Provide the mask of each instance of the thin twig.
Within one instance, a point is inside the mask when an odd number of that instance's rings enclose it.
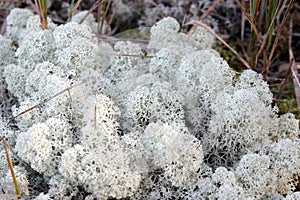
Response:
[[[116,5],[110,18],[107,26],[105,30],[106,35],[108,32],[108,30],[116,13],[118,9],[119,5],[121,2],[121,0],[118,0],[117,4]]]
[[[72,15],[73,17],[78,8],[82,0],[78,0],[75,5],[72,11]]]
[[[104,3],[106,2],[102,2],[98,7],[98,16],[97,14],[98,20],[97,18],[98,22],[98,33],[101,34],[102,34],[103,22],[103,11]]]
[[[220,1],[223,1],[221,0],[215,0],[211,6],[200,16],[199,21],[203,21],[208,15],[215,7]],[[195,24],[189,31],[187,34],[189,36],[191,36],[193,34],[197,27]]]
[[[251,27],[254,31],[259,41],[262,42],[262,39],[259,33],[255,24],[247,12],[245,7],[241,3],[239,0],[236,0],[237,3],[241,9],[243,13],[247,18],[251,26]]]
[[[35,3],[38,14],[40,18],[42,29],[44,30],[48,28],[47,15],[47,7],[46,0],[35,0]]]
[[[2,141],[5,151],[7,161],[12,177],[16,192],[18,199],[21,199],[22,195],[21,196],[21,191],[17,182],[13,167],[12,161],[11,161],[8,150],[8,146],[6,142],[6,139],[4,138],[3,137]]]
[[[281,32],[286,21],[289,13],[293,5],[294,1],[295,0],[291,0],[289,3],[289,4],[282,20],[281,24],[279,26],[278,33],[277,33],[274,41],[273,44],[271,51],[269,55],[269,59],[268,57],[269,62],[271,62],[272,58],[278,43],[279,39],[281,35],[279,33]]]
[[[40,4],[38,0],[35,0],[35,4],[37,12],[39,16],[41,23],[42,25],[43,18],[42,20],[42,16]]]
[[[252,18],[253,16],[253,21],[255,22],[257,18],[258,15],[258,11],[261,5],[260,6],[261,0],[257,0],[256,2],[255,9],[255,13],[254,11]]]
[[[75,117],[75,118],[80,126],[82,126],[82,121],[79,119],[77,110],[75,106],[74,105],[72,96],[70,90],[70,88],[67,89],[67,90],[70,101],[71,106],[74,111]]]
[[[147,58],[153,58],[153,56],[144,55],[140,55],[128,54],[109,54],[112,56],[117,56],[132,57]]]
[[[249,56],[245,48],[244,38],[245,36],[244,37],[245,31],[245,20],[246,22],[245,17],[245,16],[246,15],[242,14],[241,25],[241,47],[244,55],[249,62],[249,59],[250,61]],[[242,0],[243,5],[245,4],[245,0]]]
[[[207,31],[213,35],[228,48],[234,53],[245,66],[249,69],[251,69],[251,68],[247,61],[242,58],[231,46],[227,43],[217,34],[209,27],[200,21],[195,21],[193,20],[189,22],[185,25],[197,25],[202,27],[207,30]]]
[[[292,65],[291,61],[287,72],[287,73],[283,82],[283,83],[280,84],[280,87],[278,92],[276,96],[276,99],[279,99],[284,89],[288,83],[290,79],[292,70],[291,69]]]
[[[10,124],[11,123],[17,118],[25,113],[26,113],[46,103],[58,96],[67,91],[68,91],[73,88],[81,84],[79,83],[80,84],[76,84],[65,89],[45,100],[27,109],[21,112],[15,116],[10,119],[7,124]]]
[[[28,163],[22,159],[21,160],[20,156],[18,156],[16,152],[11,148],[9,144],[7,144],[7,146],[8,150],[12,153],[13,157],[14,157],[20,162],[24,165],[30,168],[31,168],[29,163]],[[3,138],[5,138],[4,136]]]
[[[300,85],[298,72],[296,66],[294,55],[292,48],[292,40],[293,20],[290,20],[290,25],[289,23],[290,29],[289,42],[289,57],[291,66],[291,70],[293,77],[293,82],[295,94],[297,103],[297,108],[299,112],[300,110]]]
[[[80,19],[82,20],[78,23],[81,24],[82,24],[85,19],[92,13],[95,8],[97,8],[98,5],[104,1],[105,0],[97,0],[97,3],[96,1],[90,9],[89,10],[87,14],[86,12],[86,15],[82,18],[84,19]]]
[[[256,68],[258,64],[258,59],[261,54],[264,50],[267,51],[266,47],[268,40],[270,34],[272,34],[271,31],[272,30],[274,29],[272,27],[275,21],[277,13],[278,15],[280,5],[282,2],[282,0],[280,0],[280,3],[279,3],[275,13],[276,13],[273,17],[264,39],[258,52],[257,52],[254,65],[255,67]],[[268,68],[270,67],[266,66],[267,70],[265,70],[266,75],[268,72]]]
[[[108,2],[105,8],[104,16],[107,16],[111,2],[113,1],[109,0],[108,1]],[[104,20],[103,18],[102,20]]]

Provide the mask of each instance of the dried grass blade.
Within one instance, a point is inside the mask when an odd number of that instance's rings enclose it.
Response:
[[[67,88],[54,95],[47,99],[46,99],[43,101],[23,111],[18,114],[10,119],[7,124],[9,124],[13,122],[16,118],[24,114],[25,113],[26,113],[44,104],[58,96],[67,91],[68,91],[73,88],[79,85],[80,85],[80,83],[75,85],[74,85]]]
[[[21,199],[22,195],[21,196],[21,191],[17,182],[13,167],[13,165],[9,155],[8,148],[8,143],[7,145],[6,140],[7,139],[3,138],[2,141],[5,151],[7,161],[12,177],[16,192],[18,199]]]
[[[252,17],[254,22],[256,22],[256,20],[258,15],[259,9],[261,6],[261,0],[256,0],[254,1],[255,7],[252,7],[256,9],[253,9],[254,13],[253,11],[253,16]]]
[[[289,16],[290,11],[293,6],[294,0],[291,0],[289,3],[289,4],[285,12],[282,20],[279,26],[278,25],[278,30],[275,37],[270,53],[268,57],[267,63],[271,63],[273,58],[273,55],[277,46],[279,39],[281,35],[281,32],[286,21],[288,16]],[[266,69],[264,75],[265,79],[267,76],[267,74],[269,70],[270,65],[266,66]]]
[[[195,21],[193,20],[189,22],[185,25],[197,25],[202,27],[207,30],[207,31],[213,35],[228,48],[234,53],[245,66],[249,69],[251,69],[251,68],[247,61],[245,60],[227,43],[217,34],[209,27],[200,21]]]
[[[293,82],[295,94],[297,103],[297,108],[299,112],[300,110],[300,84],[298,71],[297,69],[295,60],[294,55],[292,48],[292,36],[293,24],[293,20],[290,20],[290,27],[289,44],[289,54],[291,67],[291,71],[293,76]]]
[[[98,33],[101,34],[102,34],[102,30],[104,21],[103,18],[104,20],[104,13],[103,15],[104,6],[105,2],[102,2],[98,7],[98,15],[97,13],[98,20],[97,18],[98,22]]]
[[[94,9],[98,7],[100,3],[101,3],[106,0],[97,0],[97,2],[95,2],[91,8],[90,8],[88,12],[79,23],[80,24],[82,24],[85,19],[92,13]]]
[[[78,8],[82,0],[78,0],[76,3],[72,12],[72,15],[73,17]]]
[[[119,5],[121,2],[121,0],[118,0],[118,1],[115,7],[111,16],[109,20],[108,25],[105,30],[106,35],[108,32],[108,30],[116,13],[118,9]]]
[[[221,0],[215,0],[211,6],[200,16],[199,21],[200,21],[204,20],[207,16],[214,8],[218,3],[220,3]],[[196,29],[198,27],[194,25],[189,31],[187,34],[189,36],[191,36]]]
[[[251,27],[254,31],[256,35],[258,40],[261,42],[262,42],[262,39],[253,20],[251,18],[247,12],[245,6],[241,4],[242,3],[238,0],[236,0],[237,3],[241,9],[243,13],[246,17],[249,22]]]
[[[260,48],[256,55],[255,62],[255,68],[258,64],[258,59],[263,51],[267,51],[268,49],[269,48],[265,45],[267,45],[269,40],[269,37],[272,36],[272,32],[273,28],[272,28],[273,26],[280,6],[278,6],[276,12],[276,13],[272,19],[270,26],[269,26],[267,31],[266,36],[264,39]],[[270,59],[268,63],[270,63],[271,60]],[[279,2],[282,3],[282,0]],[[269,71],[267,70],[269,69],[265,70],[265,71]],[[265,67],[268,68],[268,66]]]
[[[42,29],[44,30],[48,28],[47,15],[47,7],[46,0],[35,0],[35,3],[38,14],[40,18]]]

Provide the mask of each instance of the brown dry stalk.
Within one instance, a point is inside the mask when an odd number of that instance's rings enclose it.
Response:
[[[109,8],[111,4],[112,0],[108,0],[108,3],[107,3],[105,11],[104,16],[107,16],[109,9]]]
[[[258,0],[256,3],[255,8],[255,12],[253,14],[253,21],[255,22],[257,18],[258,14],[258,11],[260,7],[260,4],[261,0]]]
[[[107,33],[109,28],[116,13],[118,9],[119,5],[121,2],[121,0],[118,0],[117,4],[116,5],[110,18],[107,26],[105,30],[106,35]]]
[[[82,0],[78,0],[75,5],[72,12],[72,15],[73,17],[78,8]]]
[[[264,39],[258,52],[256,55],[255,62],[255,69],[258,64],[258,61],[259,57],[263,51],[267,51],[266,47],[268,40],[270,34],[273,34],[270,32],[274,29],[272,28],[279,11],[280,7],[281,3],[282,5],[283,0],[280,0],[280,1],[277,8],[276,9],[275,15],[273,17],[271,21],[270,26],[269,26],[266,34]],[[265,74],[267,74],[269,69],[269,66],[266,65],[265,68],[266,66]],[[264,77],[266,81],[267,80],[266,77]],[[277,34],[279,34],[278,32]]]
[[[102,15],[104,3],[103,1],[98,7],[98,33],[101,34],[102,34],[103,22],[103,15]]]
[[[246,52],[244,39],[245,29],[245,24],[246,18],[245,20],[245,15],[240,16],[242,17],[241,22],[241,45],[243,53],[243,54],[249,62],[250,58],[247,51]],[[242,4],[245,5],[245,0],[242,0]]]
[[[7,124],[9,124],[13,122],[16,118],[40,106],[48,102],[58,96],[67,91],[68,91],[73,88],[81,84],[79,83],[80,84],[76,84],[65,89],[45,100],[27,109],[21,112],[15,116],[10,119]]]
[[[215,0],[211,6],[200,16],[199,21],[203,21],[207,16],[214,8],[220,1],[223,1],[221,0]],[[197,27],[195,24],[189,31],[187,34],[189,36],[191,36],[196,29]]]
[[[238,52],[237,52],[227,43],[217,34],[209,27],[200,21],[195,21],[193,20],[189,22],[185,25],[197,25],[202,27],[207,30],[207,31],[213,35],[228,48],[229,48],[229,50],[233,52],[245,66],[249,69],[251,69],[251,68],[247,61],[242,58],[239,54]]]
[[[249,22],[251,26],[251,27],[254,31],[259,41],[262,42],[262,39],[259,33],[255,24],[247,12],[245,7],[241,3],[239,0],[236,0],[237,3],[241,9],[243,13],[247,18],[247,19]]]
[[[106,0],[97,0],[97,2],[95,2],[91,8],[90,8],[88,12],[79,23],[80,24],[82,24],[85,19],[94,11],[92,10],[95,10],[99,5],[100,4],[104,1]]]
[[[44,30],[48,28],[47,15],[47,9],[46,0],[35,0],[35,3],[38,14],[40,18],[42,29]]]
[[[40,5],[38,0],[35,0],[35,3],[38,14],[41,22],[41,24],[43,20],[42,19],[42,15]]]
[[[122,56],[127,57],[125,56],[129,57],[133,57],[146,58],[153,58],[153,56],[141,55],[127,54],[109,54],[112,56]]]
[[[6,139],[4,138],[3,137],[2,141],[5,151],[7,161],[12,177],[16,192],[18,199],[21,199],[22,195],[21,196],[21,191],[18,185],[14,171],[12,162],[9,155],[8,148],[8,144],[6,143]]]
[[[297,108],[299,112],[300,110],[300,86],[298,70],[297,69],[295,60],[294,55],[292,48],[292,36],[293,24],[293,20],[290,20],[290,27],[289,44],[289,56],[291,67],[291,69],[290,67],[293,76],[292,77],[294,88],[297,104]]]
[[[98,25],[99,29],[98,31],[101,35],[102,33],[103,25],[106,17],[108,13],[111,2],[111,0],[109,0],[107,4],[106,5],[106,0],[102,2],[101,3],[98,7]],[[106,35],[106,30],[104,32]],[[104,10],[105,7],[105,12]],[[108,26],[107,29],[109,26],[108,24]]]
[[[278,30],[275,37],[272,48],[271,47],[271,51],[268,57],[268,63],[271,63],[272,59],[273,59],[273,55],[276,49],[279,39],[281,35],[280,33],[281,33],[288,16],[289,16],[289,14],[294,2],[294,0],[291,0],[289,3],[287,8],[284,14],[284,16],[278,28]],[[269,71],[265,72],[267,74],[268,72]]]
[[[283,91],[290,79],[292,70],[291,71],[292,63],[290,63],[288,69],[287,73],[284,80],[280,85],[279,91],[277,95],[276,94],[276,99],[279,99]],[[277,86],[273,84],[272,86]]]

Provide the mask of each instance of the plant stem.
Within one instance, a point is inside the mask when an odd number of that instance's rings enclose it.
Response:
[[[46,0],[35,0],[35,3],[38,14],[40,18],[42,29],[43,30],[47,29],[48,28],[47,15],[47,5]]]
[[[21,191],[18,185],[15,174],[13,168],[13,167],[9,154],[8,150],[8,146],[4,137],[2,140],[2,142],[5,150],[7,162],[12,176],[13,182],[15,187],[16,193],[18,197],[18,199],[21,199],[22,195],[21,196]]]
[[[68,18],[67,22],[70,22],[72,19],[74,12],[73,13],[74,7],[74,2],[76,1],[72,0],[71,2],[69,15]]]

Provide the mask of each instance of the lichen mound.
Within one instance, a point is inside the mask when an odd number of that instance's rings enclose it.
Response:
[[[1,102],[1,137],[5,136],[15,154],[13,161],[16,166],[16,174],[25,199],[170,199],[298,199],[300,194],[296,192],[299,185],[300,163],[299,127],[292,114],[278,116],[272,104],[272,94],[260,75],[248,69],[238,76],[211,46],[214,38],[202,29],[197,29],[191,37],[179,32],[179,23],[173,18],[165,18],[152,27],[149,47],[156,49],[148,52],[148,56],[143,55],[139,45],[128,42],[118,42],[113,46],[103,41],[99,41],[92,32],[95,23],[90,16],[87,23],[81,25],[76,22],[72,22],[58,26],[50,21],[49,30],[42,30],[35,15],[25,10],[17,9],[11,11],[11,15],[7,18],[8,28],[6,35],[0,38],[0,54]],[[0,198],[11,198],[13,185],[12,181],[8,181],[8,167],[6,163],[4,150],[0,150]],[[9,118],[24,113],[14,119],[14,130],[6,125]],[[10,45],[14,41],[18,46]]]

